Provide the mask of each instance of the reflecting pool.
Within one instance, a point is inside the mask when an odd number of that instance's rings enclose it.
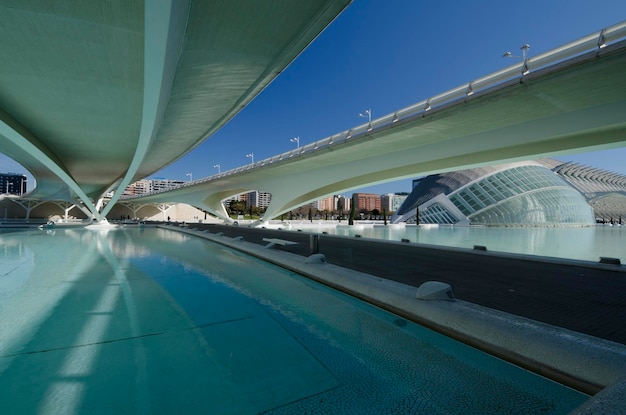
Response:
[[[417,243],[466,248],[471,248],[475,245],[485,246],[492,251],[563,258],[597,262],[601,256],[606,257],[619,258],[622,263],[626,263],[626,226],[615,226],[603,225],[587,227],[524,227],[436,226],[423,225],[389,226],[357,223],[353,226],[303,222],[291,224],[291,230],[297,230],[351,236],[358,234],[363,237],[398,241],[405,239]]]
[[[426,413],[431,414],[566,414],[589,397],[528,372],[296,274],[197,237],[155,228],[96,230],[79,229],[0,233],[0,414],[142,413],[147,414],[240,414],[347,413],[370,414]]]

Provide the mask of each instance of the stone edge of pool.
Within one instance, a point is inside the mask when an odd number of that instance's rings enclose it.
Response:
[[[158,225],[163,228],[198,236],[224,245],[290,270],[368,302],[462,342],[565,385],[595,396],[572,413],[578,415],[598,413],[626,414],[626,346],[613,342],[506,313],[460,300],[420,300],[415,297],[418,288],[319,261],[311,261],[304,257],[280,250],[266,249],[260,245],[211,233],[166,225]]]

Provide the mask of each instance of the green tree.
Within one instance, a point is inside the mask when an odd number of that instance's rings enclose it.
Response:
[[[232,200],[229,203],[230,214],[239,215],[243,215],[246,209],[246,203],[242,201]]]
[[[354,219],[356,212],[356,198],[353,193],[349,219],[349,225],[354,225]]]

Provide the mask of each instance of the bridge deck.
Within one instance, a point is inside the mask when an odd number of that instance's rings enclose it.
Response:
[[[385,242],[368,239],[319,235],[319,250],[329,263],[416,286],[430,280],[437,280],[450,284],[457,298],[491,308],[620,343],[626,344],[626,333],[623,329],[623,323],[626,319],[626,299],[622,296],[626,289],[626,271],[623,266],[584,267],[564,261],[552,262],[528,260],[518,256],[496,255],[483,251],[438,249],[417,244]],[[263,238],[285,238],[300,244],[276,248],[301,255],[309,255],[309,233],[219,225],[193,224],[200,229],[207,229],[212,233],[223,232],[225,236],[243,236],[246,241],[264,245]]]

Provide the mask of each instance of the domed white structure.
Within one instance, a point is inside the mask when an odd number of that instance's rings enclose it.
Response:
[[[626,201],[626,177],[585,166],[545,159],[536,161],[526,161],[482,167],[428,176],[418,182],[394,217],[393,222],[499,226],[585,226],[595,224],[597,216],[602,217],[602,212],[595,212],[590,202],[596,201],[595,205],[602,207],[601,201],[620,199]],[[614,202],[610,206],[619,210]]]

